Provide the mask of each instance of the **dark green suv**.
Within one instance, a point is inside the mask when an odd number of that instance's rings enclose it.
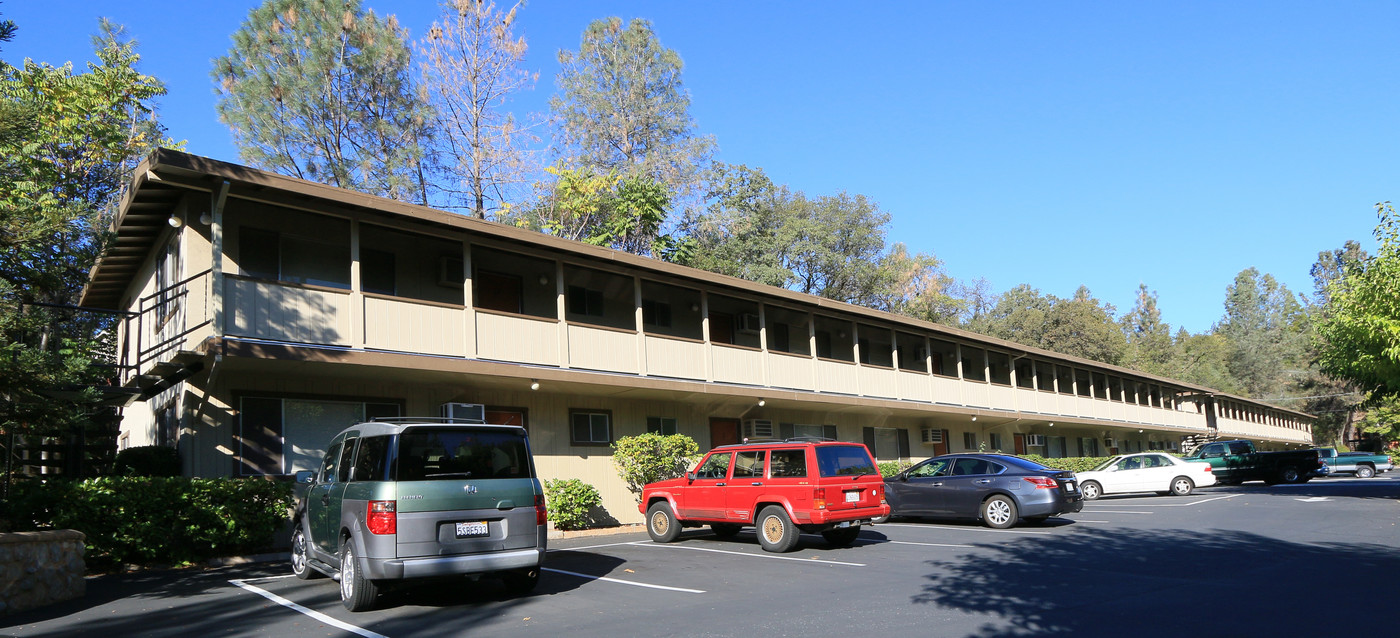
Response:
[[[536,476],[525,429],[517,426],[466,424],[440,419],[397,419],[359,423],[340,432],[331,440],[318,472],[298,472],[296,480],[306,485],[304,498],[299,499],[292,539],[292,569],[301,580],[326,575],[339,580],[343,605],[352,612],[372,608],[380,587],[389,582],[436,577],[495,574],[515,593],[528,593],[536,585],[546,550],[546,512],[541,485]]]

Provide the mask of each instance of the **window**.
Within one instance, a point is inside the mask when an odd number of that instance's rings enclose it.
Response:
[[[366,248],[360,250],[361,285],[363,292],[391,295],[396,295],[396,266],[395,255],[390,252]]]
[[[1123,394],[1123,382],[1121,378],[1117,377],[1108,377],[1109,399],[1120,402],[1124,401]]]
[[[962,377],[965,380],[978,381],[986,381],[986,376],[984,350],[968,346],[961,346],[962,362]]]
[[[337,482],[349,482],[353,465],[353,454],[358,441],[358,437],[346,439],[337,466]]]
[[[602,291],[571,285],[568,289],[568,312],[577,315],[600,317],[604,316],[604,304]]]
[[[760,478],[764,476],[766,456],[767,452],[762,450],[739,452],[735,460],[733,474],[734,479],[745,478]]]
[[[1063,394],[1074,394],[1074,372],[1072,368],[1055,365],[1057,389],[1058,393]]]
[[[1003,445],[1002,435],[998,433],[992,433],[988,435],[989,439],[989,446],[992,451],[1000,451],[1003,449]]]
[[[978,443],[976,433],[970,432],[965,432],[963,435],[963,445],[965,450],[976,450]]]
[[[837,439],[837,429],[835,425],[824,425],[779,423],[779,436],[784,439],[801,437],[816,438],[821,438],[833,440]]]
[[[790,337],[790,330],[788,324],[780,323],[769,323],[767,335],[767,346],[770,351],[779,352],[792,352]]]
[[[387,473],[387,465],[390,436],[372,436],[361,438],[355,457],[354,468],[350,481],[380,481],[385,480]]]
[[[1056,391],[1055,384],[1055,377],[1053,364],[1043,361],[1035,361],[1035,367],[1037,382],[1037,389],[1043,391],[1052,392]]]
[[[1008,354],[1004,353],[988,351],[987,355],[990,377],[990,381],[995,384],[1004,385],[1010,385],[1011,381],[1010,366],[1010,359]]]
[[[981,475],[992,475],[999,474],[1005,471],[1006,467],[997,463],[981,459],[973,458],[958,458],[955,463],[952,474],[956,476]]]
[[[474,283],[474,304],[477,308],[518,314],[522,313],[523,284],[520,276],[502,273],[482,269],[477,272]]]
[[[949,460],[936,460],[938,461],[927,462],[910,469],[906,474],[909,478],[928,478],[938,476],[947,476],[949,468]]]
[[[392,417],[401,415],[401,404],[382,401],[354,401],[298,399],[274,397],[245,396],[238,399],[238,423],[234,438],[236,457],[235,476],[246,476],[292,474],[302,470],[315,470],[320,464],[327,442],[339,431],[350,425],[380,417]]]
[[[177,233],[167,245],[156,269],[156,285],[158,296],[156,303],[156,320],[159,325],[164,325],[167,319],[177,313],[180,307],[181,297],[174,288],[175,284],[180,278],[181,269],[180,258],[180,237]]]
[[[880,475],[865,447],[857,445],[826,445],[815,448],[820,475],[824,477],[851,476],[869,474]]]
[[[730,462],[732,456],[731,452],[717,453],[711,454],[695,472],[697,479],[725,479],[727,475]]]
[[[930,341],[933,374],[955,378],[958,376],[956,364],[957,358],[957,346],[953,343],[934,339]]]
[[[596,411],[570,410],[571,432],[571,443],[575,445],[607,445],[611,443],[611,411]]]
[[[886,367],[893,367],[893,334],[890,330],[862,324],[858,324],[857,328],[860,336],[859,345],[860,363],[867,365]]]
[[[899,331],[896,335],[896,345],[898,349],[898,363],[901,370],[920,372],[927,372],[925,339]]]
[[[1079,369],[1075,369],[1074,374],[1076,385],[1076,391],[1077,396],[1085,397],[1089,397],[1091,388],[1090,374],[1087,370]]]
[[[643,319],[643,324],[658,327],[671,327],[672,323],[672,318],[671,305],[667,303],[644,299],[642,303]],[[600,292],[599,307],[599,311],[597,314],[601,315],[601,293]]]
[[[340,441],[335,441],[323,457],[319,470],[319,482],[334,482],[336,475],[336,463],[339,461],[342,445]]]
[[[1097,438],[1087,437],[1081,437],[1079,441],[1079,456],[1088,457],[1094,457],[1099,456],[1099,442]]]
[[[677,434],[677,426],[678,422],[676,418],[664,417],[647,417],[647,432],[665,435],[672,435]]]
[[[805,450],[800,449],[794,450],[774,450],[771,456],[770,467],[770,474],[772,478],[789,477],[807,477],[806,458]]]
[[[314,238],[280,234],[276,232],[240,226],[239,239],[239,259],[241,271],[250,276],[289,282],[350,289],[350,253],[348,243],[332,242]]]
[[[469,427],[447,428],[438,427],[418,428],[408,427],[399,437],[397,471],[397,480],[406,481],[498,478],[503,479],[533,478],[533,473],[524,434],[517,430],[488,430]]]
[[[1034,389],[1034,361],[1023,357],[1015,361],[1014,365],[1016,380],[1016,386],[1025,389]]]
[[[1107,399],[1108,395],[1107,376],[1102,373],[1093,373],[1092,379],[1093,385],[1093,393],[1095,398],[1102,399]]]

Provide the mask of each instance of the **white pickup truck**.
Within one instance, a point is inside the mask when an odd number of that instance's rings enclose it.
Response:
[[[1335,448],[1318,448],[1320,459],[1329,466],[1330,473],[1354,473],[1357,478],[1368,478],[1393,469],[1389,456],[1382,454],[1373,454],[1362,452],[1352,452],[1338,453]]]

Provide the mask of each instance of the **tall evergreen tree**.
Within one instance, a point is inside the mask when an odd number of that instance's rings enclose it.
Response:
[[[1166,375],[1171,373],[1174,351],[1170,325],[1163,322],[1157,304],[1157,292],[1148,290],[1146,284],[1140,284],[1134,308],[1123,316],[1121,323],[1128,347],[1124,363],[1127,367],[1155,374]]]
[[[1257,398],[1281,395],[1290,382],[1300,378],[1304,357],[1306,320],[1300,303],[1293,293],[1270,274],[1261,274],[1253,267],[1240,272],[1227,290],[1225,304],[1226,315],[1214,330],[1230,342],[1229,371],[1247,395]]]
[[[621,18],[612,17],[592,22],[584,31],[578,51],[560,50],[558,58],[562,68],[558,76],[559,93],[550,102],[557,126],[558,145],[566,167],[583,166],[603,174],[615,170],[620,176],[639,175],[661,183],[685,203],[699,195],[700,181],[714,143],[711,137],[697,134],[689,110],[690,99],[681,78],[683,64],[678,53],[661,45],[648,20],[634,19],[624,27]]]
[[[242,158],[251,164],[302,178],[402,200],[426,203],[425,171],[421,160],[431,112],[416,93],[409,75],[410,55],[404,41],[406,33],[392,16],[383,18],[361,8],[360,0],[268,0],[253,10],[233,37],[229,55],[215,59],[212,74],[219,97],[217,108],[221,121],[229,126]]]

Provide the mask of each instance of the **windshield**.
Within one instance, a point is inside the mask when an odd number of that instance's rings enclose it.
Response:
[[[1104,471],[1115,464],[1124,457],[1121,456],[1115,456],[1094,467],[1091,471]]]
[[[831,477],[847,475],[878,474],[874,464],[867,449],[863,446],[855,445],[829,445],[816,448],[817,458],[821,477]]]
[[[396,468],[397,481],[470,479],[503,479],[532,478],[533,472],[526,436],[522,430],[492,428],[445,427],[410,428],[400,435]]]

